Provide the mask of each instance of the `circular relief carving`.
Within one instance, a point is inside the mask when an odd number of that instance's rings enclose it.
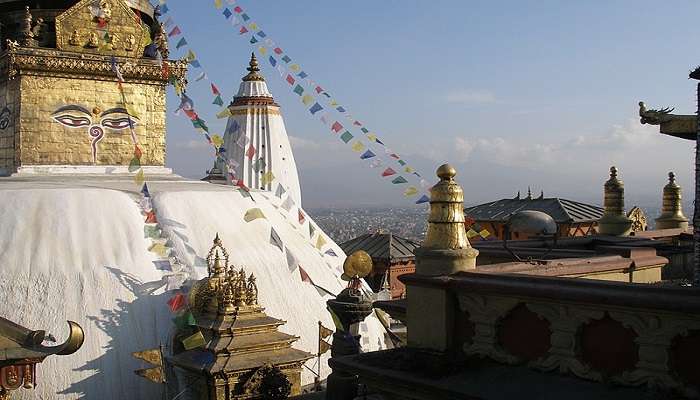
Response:
[[[550,322],[528,309],[524,303],[520,303],[509,312],[499,323],[497,332],[499,344],[506,351],[522,360],[529,361],[535,360],[546,355],[551,347],[551,339],[552,333],[550,327]]]
[[[683,381],[691,384],[700,386],[700,370],[697,366],[697,363],[700,358],[700,331],[694,330],[685,335],[678,335],[673,339],[669,353],[669,368],[673,374],[677,376]]]
[[[589,322],[580,329],[579,340],[580,360],[597,370],[607,375],[618,375],[623,372],[634,369],[639,359],[638,352],[638,346],[635,342],[637,335],[631,328],[627,328],[606,314],[603,318]]]

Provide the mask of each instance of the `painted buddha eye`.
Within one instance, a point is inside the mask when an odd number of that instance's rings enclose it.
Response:
[[[53,116],[54,120],[59,123],[70,128],[77,128],[87,126],[91,124],[91,120],[86,117],[75,116],[67,114],[61,114],[63,115],[57,115]]]
[[[133,128],[137,124],[137,120],[133,117],[129,118],[125,117],[118,118],[104,118],[101,122],[102,126],[110,129],[117,130],[121,130],[125,129],[130,128],[130,122]]]

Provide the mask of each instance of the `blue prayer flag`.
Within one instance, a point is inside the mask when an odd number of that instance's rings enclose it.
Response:
[[[228,19],[231,17],[232,13],[228,8],[225,8],[223,12],[222,12],[224,16],[225,16],[227,20]]]
[[[335,109],[340,112],[345,112],[346,110],[341,106],[339,106]]]
[[[381,140],[377,139],[375,139],[376,142],[380,144],[384,145],[384,144]]]
[[[144,197],[150,197],[150,193],[146,182],[143,186],[141,192],[142,193]]]
[[[244,21],[248,21],[250,18],[246,13],[242,13],[241,16],[241,17]]]
[[[266,37],[266,34],[262,31],[258,31],[257,34],[259,37],[264,38]]]
[[[164,4],[160,5],[160,12],[163,14],[167,13],[169,9],[168,8],[167,4]]]
[[[194,67],[197,68],[201,68],[201,64],[197,61],[199,60],[193,60],[189,63]]]
[[[286,55],[285,54],[282,58],[282,60],[286,63],[288,63],[292,60]]]
[[[362,159],[366,159],[371,158],[376,156],[377,155],[370,150],[368,150],[363,154],[362,154],[360,158]]]
[[[418,199],[415,203],[415,204],[419,204],[428,202],[430,200],[427,195],[424,195]]]
[[[270,64],[274,67],[277,65],[277,61],[276,60],[273,56],[269,56],[269,60]]]
[[[250,43],[253,44],[257,43],[259,41],[254,37],[256,36],[252,36],[250,40]]]
[[[320,104],[316,103],[315,103],[309,110],[312,115],[319,111],[323,110],[323,108]]]
[[[301,71],[298,75],[299,77],[303,79],[307,77],[309,75],[307,74],[303,71]]]

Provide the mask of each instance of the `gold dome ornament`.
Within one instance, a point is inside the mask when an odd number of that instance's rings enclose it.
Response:
[[[371,271],[373,266],[372,259],[366,251],[362,250],[358,250],[348,256],[344,262],[343,267],[344,272],[341,277],[344,280],[348,281],[354,278],[365,278]]]

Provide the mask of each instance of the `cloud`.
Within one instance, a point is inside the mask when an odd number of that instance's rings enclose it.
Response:
[[[293,150],[304,150],[302,149],[316,150],[321,147],[319,143],[315,141],[305,139],[295,136],[289,135],[290,144]]]
[[[491,91],[475,90],[462,90],[460,91],[455,91],[448,94],[447,93],[446,100],[449,103],[469,105],[486,104],[491,104],[497,102],[496,97]]]
[[[637,148],[657,143],[661,140],[661,136],[658,131],[658,126],[648,125],[641,124],[637,118],[630,118],[621,124],[615,124],[603,135],[579,135],[572,140],[570,144],[576,147],[620,149]]]
[[[175,142],[175,147],[179,148],[188,149],[201,149],[210,148],[211,146],[209,143],[204,140],[193,140],[195,139],[183,142]]]
[[[545,164],[549,165],[555,163],[559,158],[559,154],[560,146],[552,144],[544,144],[536,143],[524,144],[514,140],[505,139],[501,137],[470,139],[459,137],[455,137],[455,157],[459,162],[464,162],[470,159],[473,155],[480,160],[486,161],[498,165],[512,167],[535,167]]]

